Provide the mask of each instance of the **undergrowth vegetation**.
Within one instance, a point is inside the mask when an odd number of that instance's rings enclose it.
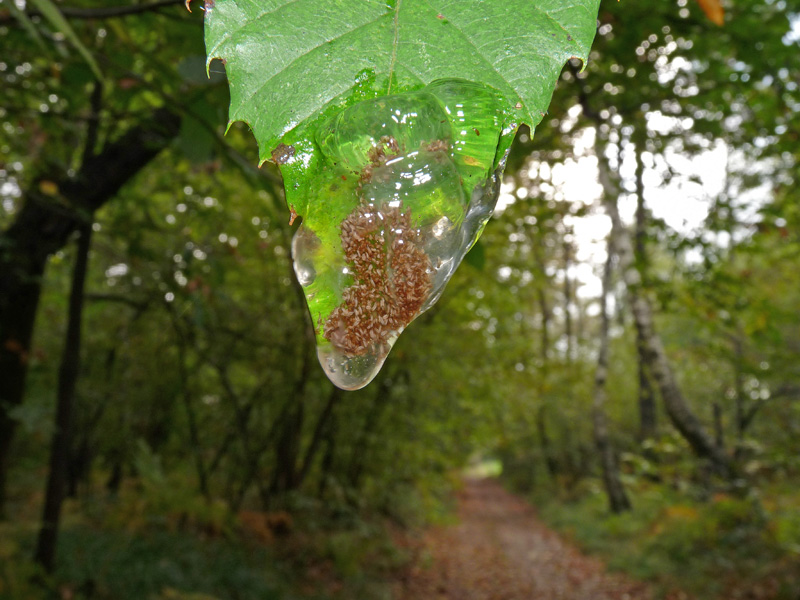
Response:
[[[34,472],[27,483],[18,487],[9,508],[14,517],[0,522],[0,599],[155,600],[390,600],[392,577],[415,559],[416,548],[408,533],[428,524],[452,522],[452,490],[459,478],[454,474],[414,481],[401,479],[388,486],[384,480],[365,478],[364,487],[357,492],[333,477],[327,483],[325,499],[298,490],[283,495],[267,507],[252,493],[236,507],[223,498],[198,495],[191,468],[176,467],[140,440],[134,451],[132,471],[115,489],[107,489],[111,473],[100,468],[79,489],[80,495],[65,502],[56,571],[47,575],[33,560],[41,495]]]
[[[345,501],[323,505],[316,499],[298,494],[286,498],[281,507],[268,511],[246,508],[234,512],[223,500],[206,500],[192,491],[178,470],[165,475],[152,454],[146,451],[138,462],[140,475],[113,494],[101,489],[86,491],[81,501],[67,501],[59,547],[60,562],[55,572],[48,576],[31,559],[36,533],[33,514],[0,523],[0,599],[168,600],[390,600],[390,576],[410,562],[412,549],[404,542],[408,528],[431,522],[442,522],[450,512],[445,486],[435,491],[407,490],[390,512]]]
[[[795,600],[800,583],[800,491],[786,483],[782,476],[761,479],[754,485],[716,489],[708,484],[695,464],[671,452],[675,440],[668,437],[659,441],[646,443],[641,453],[622,456],[624,483],[635,500],[633,510],[617,514],[610,513],[601,480],[588,477],[569,489],[545,483],[529,491],[529,497],[545,521],[589,553],[602,557],[611,568],[654,583],[660,598],[672,598],[680,591],[698,599],[739,598]]]

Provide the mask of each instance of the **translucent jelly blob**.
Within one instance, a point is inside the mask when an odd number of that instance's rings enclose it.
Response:
[[[362,101],[328,118],[318,127],[309,151],[297,155],[309,167],[292,181],[292,169],[285,170],[287,201],[302,208],[303,221],[295,236],[292,249],[295,272],[303,288],[316,331],[319,363],[336,386],[349,390],[361,388],[375,377],[403,329],[436,301],[461,260],[479,236],[496,203],[504,158],[513,126],[504,129],[500,98],[492,89],[462,80],[440,80],[419,91]]]

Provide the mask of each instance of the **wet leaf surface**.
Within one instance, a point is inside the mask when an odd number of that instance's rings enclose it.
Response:
[[[501,2],[475,2],[471,0],[396,0],[391,2],[356,0],[321,2],[314,0],[274,0],[266,3],[243,0],[217,0],[205,13],[206,44],[209,59],[222,58],[231,86],[230,120],[248,122],[260,145],[261,160],[267,160],[283,135],[307,122],[330,104],[349,105],[361,99],[416,89],[442,78],[462,78],[484,83],[502,92],[511,107],[518,105],[518,120],[535,126],[547,109],[557,78],[565,62],[574,57],[586,60],[595,33],[598,0],[509,0]]]

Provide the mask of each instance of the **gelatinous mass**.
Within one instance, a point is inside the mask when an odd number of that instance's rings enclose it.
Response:
[[[319,361],[332,383],[344,389],[360,389],[376,376],[402,329],[437,300],[457,266],[478,237],[496,204],[502,166],[515,124],[508,123],[498,92],[467,80],[437,80],[421,90],[361,101],[327,118],[317,129],[306,150],[282,160],[288,203],[301,207],[302,223],[295,235],[292,251],[295,271],[305,294],[315,328]],[[313,177],[302,169],[314,168]]]

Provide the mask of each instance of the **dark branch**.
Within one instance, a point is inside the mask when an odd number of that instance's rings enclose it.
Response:
[[[62,7],[59,9],[65,17],[76,19],[113,18],[139,14],[152,11],[156,11],[162,8],[178,5],[184,5],[184,0],[160,0],[151,3],[136,5],[126,5],[110,7],[92,8]]]
[[[149,301],[140,301],[123,295],[102,293],[88,293],[84,295],[86,300],[94,302],[111,302],[124,304],[138,311],[143,311],[147,309],[149,305]]]
[[[24,203],[14,222],[0,236],[13,256],[7,255],[5,259],[12,262],[19,261],[19,266],[43,262],[51,254],[61,249],[80,223],[116,195],[120,188],[149,163],[178,134],[180,118],[164,108],[155,111],[151,117],[129,130],[116,141],[108,143],[96,154],[87,159],[75,178],[61,180],[57,177],[46,178],[56,183],[60,197],[47,196],[38,189],[38,182],[26,190]],[[5,276],[11,276],[10,272],[0,270],[0,284],[4,283]]]
[[[95,152],[95,148],[97,144],[100,119],[100,115],[102,104],[103,84],[99,81],[95,81],[90,100],[91,106],[91,115],[88,120],[86,139],[84,148],[82,164],[88,162]]]
[[[131,129],[117,140],[108,144],[97,154],[92,156],[86,161],[75,179],[64,182],[60,187],[62,195],[73,205],[91,211],[96,210],[116,194],[121,187],[161,151],[178,134],[180,119],[172,111],[163,108],[155,111],[150,119]]]
[[[110,7],[91,8],[73,7],[58,7],[64,17],[72,19],[100,19],[115,18],[141,14],[148,12],[157,12],[164,8],[180,5],[185,5],[185,0],[160,0],[151,3],[135,5],[126,5]],[[6,24],[16,20],[9,11],[2,11],[0,14],[0,24]],[[40,12],[36,11],[26,11],[27,17],[42,16]]]
[[[769,398],[757,400],[741,418],[739,426],[741,432],[744,433],[750,426],[758,413],[765,405],[778,399],[787,398],[791,400],[800,398],[800,386],[796,386],[789,384],[784,384],[776,389]]]

